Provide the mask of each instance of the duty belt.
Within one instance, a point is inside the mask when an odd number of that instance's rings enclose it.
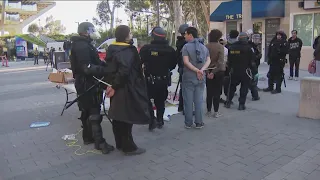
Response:
[[[150,75],[147,77],[147,81],[153,84],[155,84],[156,81],[167,80],[168,80],[168,76],[158,76]]]

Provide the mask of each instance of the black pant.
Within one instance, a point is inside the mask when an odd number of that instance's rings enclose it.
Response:
[[[293,77],[295,73],[295,77],[299,77],[299,71],[300,57],[290,57],[289,55],[290,70],[290,77]],[[293,69],[295,65],[295,72],[293,75]]]
[[[150,99],[154,99],[154,103],[156,107],[157,115],[157,122],[163,125],[164,124],[163,120],[163,116],[165,111],[165,102],[167,98],[168,94],[168,82],[165,80],[159,80],[161,81],[157,81],[153,84],[147,81],[148,93]]]
[[[281,86],[283,78],[283,66],[279,64],[271,64],[269,68],[268,77],[268,86],[269,86],[268,88],[273,90],[274,88],[274,83],[276,83],[276,89],[277,91],[281,91]]]
[[[251,82],[249,88],[251,92],[252,98],[258,98],[259,97],[257,83],[258,85],[258,80],[251,80]]]
[[[34,65],[37,64],[38,64],[38,56],[34,56]]]
[[[229,95],[227,100],[228,102],[232,101],[233,98],[239,84],[241,84],[240,91],[239,104],[245,105],[243,104],[245,104],[248,91],[250,84],[250,77],[245,73],[247,72],[241,72],[237,73],[231,74],[231,81]]]
[[[112,126],[116,144],[116,148],[119,149],[120,149],[124,152],[131,152],[137,150],[137,147],[133,140],[132,131],[133,124],[126,123],[121,121],[113,120]]]
[[[207,96],[206,100],[207,104],[207,111],[210,112],[213,104],[214,108],[214,112],[218,112],[219,108],[220,97],[222,93],[222,89],[224,78],[224,72],[217,72],[214,76],[214,78],[212,79],[206,79],[206,86]]]
[[[100,114],[100,107],[95,107],[90,109],[81,111],[81,115],[80,120],[82,121],[83,133],[83,141],[86,142],[94,140],[95,144],[97,145],[101,144],[105,142],[105,140],[103,137],[102,126],[101,128],[102,117]]]

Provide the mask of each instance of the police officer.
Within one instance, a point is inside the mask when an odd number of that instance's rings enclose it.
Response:
[[[96,48],[91,44],[93,40],[99,38],[99,33],[95,29],[93,24],[89,22],[84,22],[78,25],[78,34],[81,36],[75,36],[71,38],[72,42],[71,55],[71,66],[75,80],[75,87],[78,95],[85,93],[78,101],[78,106],[81,113],[80,119],[82,122],[83,131],[82,134],[84,144],[89,144],[93,143],[96,150],[101,150],[104,155],[114,150],[114,147],[108,144],[103,137],[102,129],[101,127],[102,117],[100,114],[100,106],[102,102],[103,90],[102,88],[98,86],[94,88],[89,91],[86,90],[96,83],[97,83],[93,76],[100,78],[108,74],[108,70],[104,65],[102,61],[100,61]]]
[[[171,72],[175,67],[177,63],[175,51],[169,44],[169,43],[166,39],[166,32],[160,27],[155,27],[151,32],[152,39],[151,44],[145,45],[141,48],[140,52],[140,56],[143,63],[145,67],[144,71],[147,82],[148,93],[150,99],[154,99],[154,101],[157,111],[156,115],[157,117],[157,126],[159,129],[163,127],[164,124],[163,117],[165,110],[165,102],[167,98],[168,94],[168,88],[171,84]]]
[[[179,32],[181,35],[182,36],[177,36],[176,47],[177,58],[179,77],[180,87],[181,87],[182,78],[183,68],[183,60],[181,51],[183,47],[187,42],[184,37],[185,31],[189,26],[188,24],[181,24],[179,28]],[[178,110],[179,112],[183,111],[183,103],[182,88],[180,88],[179,94],[179,103]]]
[[[270,65],[269,69],[268,78],[268,88],[263,89],[264,92],[270,92],[273,94],[281,93],[281,86],[284,76],[284,74],[283,69],[286,63],[286,55],[288,52],[286,37],[284,33],[278,31],[276,34],[276,39],[270,43],[268,55],[268,64]],[[274,81],[276,84],[276,89],[274,89]]]
[[[232,44],[230,44],[228,51],[228,60],[227,62],[229,69],[230,67],[231,81],[229,93],[225,105],[226,108],[230,108],[232,99],[233,99],[236,89],[237,85],[241,84],[240,90],[239,105],[238,110],[244,110],[246,109],[245,104],[249,86],[252,76],[252,71],[251,73],[253,57],[254,55],[250,45],[248,43],[248,37],[246,33],[243,32],[239,34],[238,41]]]
[[[260,100],[259,94],[258,91],[258,87],[257,87],[259,75],[258,72],[258,68],[260,64],[260,60],[262,56],[262,55],[257,46],[252,40],[252,34],[253,34],[252,30],[248,30],[247,33],[249,37],[249,38],[248,42],[252,49],[254,53],[254,57],[252,63],[252,79],[249,88],[251,92],[253,102],[254,101]]]

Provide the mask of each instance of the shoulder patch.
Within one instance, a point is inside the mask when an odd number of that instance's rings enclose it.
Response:
[[[154,51],[151,51],[151,56],[158,56],[158,52]]]

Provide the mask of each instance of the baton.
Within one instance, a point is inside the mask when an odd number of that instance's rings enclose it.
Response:
[[[173,100],[174,103],[176,97],[178,88],[180,84],[180,76],[179,79],[175,92]]]
[[[93,85],[89,88],[83,93],[81,94],[76,98],[65,106],[64,110],[68,109],[70,107],[76,102],[78,101],[78,99],[87,93],[92,89],[94,88],[100,83],[107,84],[109,84],[104,82],[105,81],[100,80],[104,78],[103,76],[101,79],[99,79],[93,76],[94,78],[94,79],[98,80],[99,83],[93,84],[95,85]]]
[[[112,85],[105,82],[100,79],[99,79],[94,76],[92,77],[97,80],[99,82],[106,85],[111,87]],[[102,77],[102,79],[103,79],[103,78]]]

